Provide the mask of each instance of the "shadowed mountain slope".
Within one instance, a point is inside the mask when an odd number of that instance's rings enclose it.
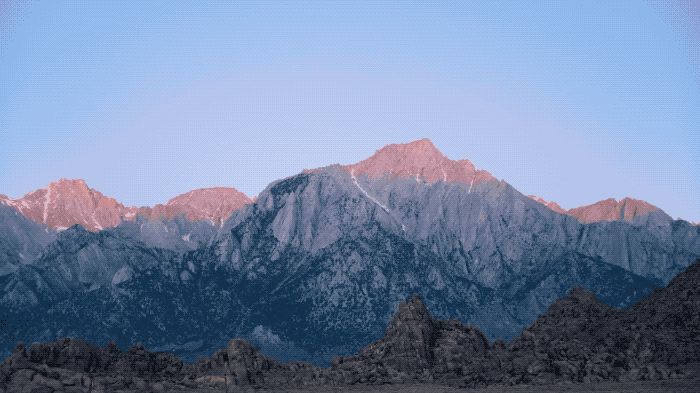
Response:
[[[232,339],[226,348],[189,365],[169,354],[148,352],[141,345],[124,352],[112,344],[100,348],[80,340],[64,339],[47,344],[19,345],[0,366],[0,387],[10,392],[30,388],[86,392],[95,390],[131,392],[161,390],[191,392],[236,391],[247,388],[287,388],[317,385],[326,387],[364,384],[443,383],[461,386],[580,383],[611,381],[665,380],[690,376],[700,359],[700,293],[697,289],[700,278],[700,260],[675,278],[669,285],[628,309],[612,308],[600,302],[591,293],[579,288],[553,303],[542,316],[511,343],[497,342],[490,344],[481,331],[453,320],[441,320],[433,317],[420,297],[414,296],[400,303],[382,338],[359,351],[356,355],[336,358],[330,368],[319,368],[302,362],[282,363],[268,357],[245,341]]]

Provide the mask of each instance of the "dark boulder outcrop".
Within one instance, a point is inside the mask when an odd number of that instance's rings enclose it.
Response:
[[[199,379],[222,382],[227,386],[280,386],[319,383],[323,382],[321,376],[321,369],[313,366],[309,363],[299,362],[282,363],[268,357],[244,340],[235,339],[228,342],[227,348],[216,352],[212,357],[199,360],[191,366],[191,372]]]
[[[64,391],[69,392],[108,391],[154,391],[168,386],[187,385],[188,374],[183,367],[183,362],[172,354],[148,352],[141,346],[134,346],[124,353],[114,343],[101,348],[80,340],[65,338],[54,342],[42,344],[33,344],[27,348],[23,345],[18,345],[13,352],[0,366],[0,387],[9,392],[44,392]]]
[[[700,262],[696,262],[678,276],[665,288],[656,291],[650,296],[628,309],[616,309],[603,304],[592,294],[582,289],[575,289],[566,297],[557,301],[510,345],[505,369],[503,374],[530,383],[548,383],[564,380],[575,382],[595,382],[607,380],[638,380],[670,378],[682,374],[684,366],[700,362],[700,294],[696,289],[700,280]]]
[[[354,356],[336,358],[332,364],[332,369],[345,371],[356,376],[360,382],[406,382],[410,380],[431,381],[437,376],[445,374],[460,374],[464,365],[476,359],[481,359],[486,355],[489,346],[488,341],[481,331],[453,320],[439,320],[432,317],[421,298],[415,295],[406,301],[399,304],[398,309],[387,328],[384,338],[366,347]]]

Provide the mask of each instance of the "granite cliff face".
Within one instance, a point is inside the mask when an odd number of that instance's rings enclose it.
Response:
[[[267,356],[243,340],[231,340],[226,347],[210,356],[188,364],[169,354],[148,352],[141,345],[124,352],[112,343],[100,348],[80,340],[64,339],[45,344],[19,345],[0,366],[0,388],[7,392],[34,391],[106,392],[165,391],[201,392],[238,391],[248,388],[285,388],[317,386],[336,387],[363,384],[441,383],[462,386],[515,385],[522,384],[537,385],[613,381],[653,381],[688,377],[700,359],[700,292],[696,290],[700,277],[700,260],[678,276],[669,285],[628,309],[612,308],[602,303],[591,293],[579,288],[552,304],[542,316],[510,343],[500,341],[489,343],[482,331],[454,320],[441,320],[433,317],[419,296],[414,296],[399,304],[381,339],[363,348],[355,355],[336,358],[328,369],[301,362],[282,363]]]
[[[137,215],[133,220],[124,221],[116,227],[105,230],[122,237],[138,241],[149,247],[165,249],[180,252],[194,250],[208,244],[217,231],[217,226],[209,220],[189,220],[182,214],[169,219],[163,218],[149,218]]]
[[[46,227],[35,223],[27,219],[17,210],[11,206],[3,202],[8,200],[0,197],[0,277],[13,273],[23,264],[29,263],[34,260],[44,247],[54,239],[55,234]]]
[[[0,307],[3,311],[3,324],[0,335],[3,344],[20,341],[50,340],[58,335],[84,338],[94,342],[114,341],[125,347],[137,342],[142,342],[151,348],[174,351],[181,355],[206,352],[215,345],[214,339],[224,335],[232,336],[236,334],[234,328],[245,315],[245,308],[237,299],[224,275],[219,271],[199,262],[184,260],[178,252],[146,246],[143,242],[122,235],[119,231],[103,231],[96,233],[75,226],[58,234],[57,240],[47,247],[38,259],[31,264],[23,265],[13,274],[0,277],[0,286],[3,290]]]
[[[666,282],[700,256],[700,228],[683,221],[660,219],[583,223],[569,215],[557,213],[465,161],[451,161],[425,140],[409,144],[388,146],[360,164],[315,169],[271,183],[253,203],[242,205],[221,226],[180,216],[170,220],[136,217],[104,231],[92,232],[70,227],[36,258],[0,278],[0,307],[8,315],[1,348],[7,354],[15,341],[48,341],[65,335],[84,338],[102,344],[112,340],[124,348],[138,341],[156,350],[170,350],[188,359],[210,353],[232,337],[243,337],[276,358],[305,360],[327,365],[334,356],[356,352],[366,341],[380,338],[398,302],[416,292],[437,318],[451,318],[478,326],[489,339],[515,337],[552,303],[576,286],[584,287],[610,306],[628,306]]]

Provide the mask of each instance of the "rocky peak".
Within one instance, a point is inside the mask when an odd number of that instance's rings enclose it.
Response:
[[[522,337],[526,339],[530,338],[530,333],[535,333],[540,336],[542,333],[551,334],[566,334],[569,332],[577,332],[590,328],[590,321],[599,320],[603,320],[616,310],[599,301],[594,294],[583,288],[579,287],[575,287],[563,298],[559,299],[552,303],[544,314],[540,316],[526,332]]]
[[[433,357],[432,349],[436,336],[436,327],[433,319],[419,295],[414,295],[405,301],[400,302],[392,319],[388,325],[383,339],[365,348],[361,353],[360,357],[379,359],[387,363],[390,367],[407,370],[419,371],[430,366]]]
[[[669,284],[666,289],[672,291],[685,290],[689,289],[693,290],[697,289],[698,285],[700,281],[700,260],[698,260],[676,276]],[[700,291],[695,292],[696,296],[700,295]]]
[[[173,207],[181,207],[189,220],[210,220],[219,223],[226,219],[235,211],[247,204],[252,203],[252,200],[245,194],[231,187],[214,187],[208,188],[198,189],[179,195],[169,200],[165,205]]]
[[[665,321],[669,320],[668,315],[673,314],[678,318],[686,317],[685,323],[689,323],[694,322],[698,330],[700,330],[700,314],[696,314],[696,310],[700,309],[700,290],[698,290],[698,284],[700,281],[700,259],[673,278],[667,287],[655,291],[652,295],[635,305],[633,309],[640,311],[647,310],[650,319],[664,320]]]
[[[645,201],[626,197],[619,201],[613,198],[606,199],[593,204],[568,210],[567,214],[574,216],[580,221],[584,223],[589,223],[603,221],[623,221],[632,222],[636,219],[645,217],[653,213],[657,212],[665,215],[661,209]]]
[[[407,325],[413,325],[420,326],[422,330],[426,331],[430,329],[432,324],[432,317],[423,301],[419,295],[414,294],[410,298],[400,302],[394,315],[387,329],[387,334],[392,333],[402,334],[402,328]]]
[[[569,303],[578,305],[583,304],[596,304],[600,302],[593,293],[588,290],[584,288],[579,286],[580,287],[575,287],[569,291],[568,295],[560,300],[559,302],[564,303]]]
[[[592,314],[603,314],[612,308],[603,303],[590,291],[581,287],[575,287],[564,297],[555,301],[544,315],[557,315],[557,318],[565,317],[573,319]]]
[[[117,226],[124,220],[133,220],[137,216],[155,219],[169,219],[183,215],[188,219],[193,221],[206,220],[219,224],[234,212],[252,201],[246,195],[232,188],[220,187],[198,189],[174,197],[165,204],[159,204],[153,207],[126,207],[115,199],[104,195],[100,192],[89,187],[83,179],[60,179],[43,188],[31,192],[18,199],[13,200],[4,195],[0,195],[0,203],[14,207],[31,220],[48,226],[54,229],[64,230],[77,224],[90,231],[96,231]]]
[[[78,224],[92,231],[100,230],[104,228],[116,226],[121,220],[122,215],[126,213],[127,209],[113,198],[108,197],[97,191],[88,187],[84,180],[78,179],[61,179],[51,183],[47,187],[28,193],[19,199],[11,201],[11,205],[18,209],[24,216],[32,220],[56,229],[64,229],[73,225]]]
[[[476,169],[474,165],[468,160],[451,160],[441,153],[428,138],[403,144],[391,144],[384,147],[367,159],[355,164],[343,166],[354,175],[365,175],[371,178],[380,178],[384,176],[410,178],[431,183],[440,182],[459,182],[467,184],[473,184],[494,179],[488,172]]]
[[[613,198],[606,199],[593,204],[566,210],[555,202],[546,200],[536,195],[529,195],[530,198],[546,206],[556,212],[572,216],[582,223],[590,223],[607,221],[645,222],[652,214],[662,222],[672,220],[669,216],[659,208],[645,201],[626,197],[619,201]]]
[[[229,341],[225,354],[225,364],[227,365],[228,371],[234,378],[234,383],[238,385],[246,385],[259,383],[263,379],[255,378],[263,371],[269,370],[273,367],[274,363],[246,341],[239,339],[235,339]]]
[[[157,220],[170,219],[180,216],[184,216],[190,221],[209,221],[216,225],[220,225],[224,221],[235,211],[252,202],[249,197],[233,188],[223,187],[214,187],[193,190],[170,199],[166,204],[158,204],[152,207],[142,207],[134,210],[134,214],[129,215],[129,219],[139,216]]]
[[[434,339],[434,326],[433,319],[422,299],[418,295],[414,295],[399,304],[396,312],[389,324],[386,330],[386,339],[390,342],[397,343],[402,350],[413,351],[420,353],[425,352]]]

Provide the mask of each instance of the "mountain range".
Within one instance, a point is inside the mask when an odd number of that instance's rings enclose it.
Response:
[[[417,292],[437,318],[452,318],[480,327],[489,339],[516,337],[555,301],[577,286],[585,287],[609,306],[625,307],[650,294],[700,257],[700,227],[682,220],[674,220],[654,205],[633,199],[609,200],[570,210],[525,195],[466,160],[449,160],[426,139],[409,143],[386,146],[361,163],[312,169],[272,183],[253,200],[233,189],[216,188],[191,191],[155,207],[130,208],[88,187],[83,181],[62,180],[17,199],[0,198],[0,308],[6,316],[0,350],[8,354],[14,342],[50,341],[63,336],[78,337],[98,343],[114,341],[123,348],[140,341],[153,350],[173,352],[188,359],[209,354],[232,337],[243,337],[275,358],[307,360],[326,365],[334,356],[356,352],[365,343],[379,338],[397,303]]]
[[[0,203],[16,208],[22,215],[35,222],[43,224],[53,229],[62,230],[74,225],[79,225],[88,230],[95,231],[118,226],[121,222],[133,220],[138,216],[155,219],[171,219],[182,215],[192,221],[207,220],[219,225],[235,211],[252,202],[250,198],[233,188],[227,187],[218,187],[193,190],[175,197],[163,204],[159,204],[152,207],[126,207],[115,199],[104,195],[99,191],[89,188],[84,180],[60,179],[44,188],[33,191],[17,199],[11,199],[4,195],[0,195]]]
[[[548,207],[556,212],[572,216],[582,223],[590,223],[610,221],[622,221],[633,222],[646,220],[651,215],[659,216],[663,219],[668,219],[667,214],[657,207],[645,201],[626,197],[619,201],[613,198],[606,199],[593,204],[570,209],[563,209],[560,205],[555,202],[545,200],[540,197],[533,195],[529,195],[530,198]]]
[[[193,190],[177,196],[164,203],[149,207],[127,207],[115,199],[87,186],[86,181],[79,179],[60,179],[43,188],[38,189],[14,200],[0,193],[0,203],[16,208],[23,215],[33,221],[57,230],[63,230],[77,224],[90,231],[96,231],[117,226],[125,221],[132,221],[138,216],[154,219],[171,219],[182,215],[192,221],[207,220],[219,226],[236,211],[253,202],[251,198],[232,187],[214,187]],[[496,179],[485,170],[479,170],[468,160],[451,161],[437,150],[427,138],[413,143],[388,145],[372,157],[356,164],[343,166],[347,171],[372,178],[387,176],[398,178],[411,178],[429,183],[440,181],[473,185]],[[610,221],[632,221],[654,214],[666,216],[661,209],[647,202],[627,197],[619,201],[609,198],[590,205],[565,210],[558,203],[533,195],[528,196],[558,213],[571,215],[583,223]]]

